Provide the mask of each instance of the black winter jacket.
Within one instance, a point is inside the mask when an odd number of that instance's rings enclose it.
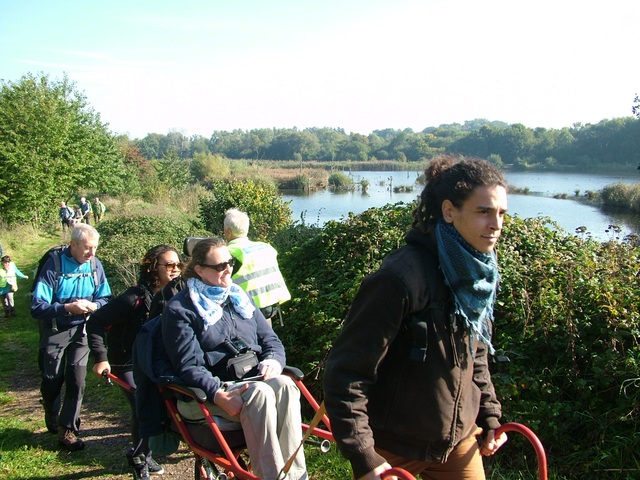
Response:
[[[342,332],[334,344],[327,360],[324,379],[325,401],[333,432],[341,452],[351,463],[356,479],[383,463],[384,459],[374,451],[374,445],[400,456],[418,460],[444,462],[451,451],[459,442],[471,434],[476,424],[486,430],[498,428],[501,409],[492,384],[488,367],[488,349],[482,342],[474,342],[472,356],[469,343],[471,338],[454,312],[452,293],[445,283],[439,264],[434,237],[414,229],[407,236],[407,245],[389,254],[379,269],[364,280],[353,302]]]

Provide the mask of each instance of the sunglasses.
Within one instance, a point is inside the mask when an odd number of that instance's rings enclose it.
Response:
[[[165,267],[168,272],[171,272],[175,270],[182,270],[182,269],[184,265],[183,263],[179,263],[167,262],[169,263],[162,264],[158,264],[158,266],[162,266]]]
[[[228,261],[220,263],[214,265],[208,264],[200,264],[200,266],[208,268],[212,268],[218,272],[222,272],[223,271],[228,267],[229,267],[233,268],[235,264],[236,260],[232,257]]]

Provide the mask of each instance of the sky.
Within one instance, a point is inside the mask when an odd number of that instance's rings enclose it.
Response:
[[[189,0],[51,0],[0,0],[0,79],[4,84],[17,82],[26,74],[45,74],[55,81],[67,75],[112,132],[140,139],[150,133],[166,134],[172,131],[209,138],[215,130],[329,127],[364,134],[387,128],[415,130],[481,118],[531,127],[560,128],[630,116],[635,95],[640,92],[639,31],[640,1],[636,0]]]

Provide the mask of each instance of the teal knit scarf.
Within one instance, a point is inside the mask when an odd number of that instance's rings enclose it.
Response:
[[[436,236],[440,265],[445,277],[445,282],[453,291],[455,311],[463,320],[465,327],[473,340],[479,339],[488,346],[490,353],[495,353],[491,341],[491,323],[493,319],[493,310],[500,278],[495,253],[483,253],[476,250],[463,239],[454,226],[443,221],[439,221],[436,226]]]

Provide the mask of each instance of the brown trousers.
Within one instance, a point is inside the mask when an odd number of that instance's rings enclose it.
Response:
[[[459,443],[451,453],[445,463],[419,461],[405,458],[378,448],[375,449],[379,454],[386,458],[387,462],[394,467],[405,469],[416,477],[420,476],[423,480],[485,480],[485,475],[477,437],[483,431],[479,427],[473,434]]]

